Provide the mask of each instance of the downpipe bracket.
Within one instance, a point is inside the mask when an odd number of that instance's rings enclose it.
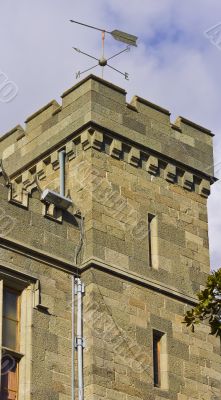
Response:
[[[78,347],[80,347],[84,349],[86,346],[86,342],[84,337],[75,337],[75,347],[77,351]]]
[[[78,282],[75,283],[75,287],[74,292],[76,296],[78,293],[80,293],[84,294],[85,292],[85,287],[84,283]]]

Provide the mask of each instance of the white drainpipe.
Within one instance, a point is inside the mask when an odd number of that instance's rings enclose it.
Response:
[[[65,196],[65,159],[66,155],[65,150],[63,150],[59,152],[59,156],[60,174],[60,195]]]
[[[75,300],[75,277],[76,276],[72,275],[72,376],[71,395],[72,395],[71,398],[73,400],[75,399]]]
[[[76,280],[75,291],[76,296],[77,294],[77,330],[76,343],[76,347],[78,355],[78,400],[84,400],[84,396],[83,377],[83,356],[84,340],[82,334],[83,334],[82,323],[83,318],[82,317],[82,295],[84,292],[84,285],[78,277]]]

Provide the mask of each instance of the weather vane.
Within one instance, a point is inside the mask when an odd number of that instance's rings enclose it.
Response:
[[[103,71],[105,66],[106,66],[119,73],[124,76],[126,80],[129,80],[129,74],[126,72],[124,73],[115,68],[108,63],[109,61],[110,60],[116,57],[125,52],[130,50],[130,46],[137,46],[136,42],[138,38],[136,36],[117,30],[115,30],[111,32],[104,29],[97,28],[97,27],[82,23],[77,21],[71,20],[70,21],[70,22],[85,26],[86,27],[94,29],[100,31],[102,34],[102,54],[100,58],[95,57],[87,53],[86,53],[75,47],[73,47],[74,50],[91,58],[97,61],[97,63],[91,67],[83,71],[78,71],[76,74],[76,79],[79,78],[83,74],[97,67],[97,66],[101,66],[102,68],[102,79],[103,77]],[[127,47],[121,51],[115,54],[108,58],[105,58],[104,53],[105,34],[109,34],[116,40],[127,44]]]

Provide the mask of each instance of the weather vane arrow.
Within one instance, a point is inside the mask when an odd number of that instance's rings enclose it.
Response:
[[[76,78],[79,78],[82,74],[87,72],[92,69],[98,67],[96,66],[101,66],[102,68],[102,78],[103,76],[103,70],[105,66],[106,66],[114,70],[122,75],[123,75],[128,81],[129,77],[128,73],[124,73],[115,68],[109,64],[108,65],[108,61],[112,59],[125,52],[130,50],[130,46],[134,46],[137,47],[137,43],[136,42],[138,38],[135,36],[116,29],[112,31],[111,32],[104,29],[98,28],[94,26],[79,22],[80,21],[70,20],[70,22],[77,24],[102,32],[102,54],[101,58],[97,58],[87,53],[86,53],[75,47],[73,47],[74,50],[88,57],[96,60],[97,62],[95,65],[83,71],[78,71],[76,74]],[[128,46],[123,50],[106,59],[104,56],[104,48],[105,34],[109,34],[116,40],[127,44]]]

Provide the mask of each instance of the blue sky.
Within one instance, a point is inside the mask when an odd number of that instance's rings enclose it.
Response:
[[[0,84],[2,71],[18,86],[18,95],[8,103],[0,103],[0,135],[19,123],[22,124],[26,117],[54,98],[60,101],[59,97],[62,92],[75,83],[75,72],[93,66],[93,61],[73,51],[72,45],[96,56],[100,56],[101,46],[99,33],[68,23],[71,18],[112,30],[117,28],[139,36],[138,47],[114,60],[113,65],[131,76],[128,82],[119,75],[106,69],[104,78],[125,88],[128,93],[128,100],[136,94],[169,109],[172,114],[173,121],[179,114],[209,128],[215,133],[214,146],[215,165],[221,161],[221,115],[220,111],[221,97],[221,48],[213,43],[204,33],[221,21],[221,0],[187,0],[183,2],[176,0],[83,0],[79,2],[68,0],[22,0],[18,2],[9,0],[1,3],[0,28]],[[221,185],[218,181],[213,187],[208,204],[211,259],[211,265],[216,268],[221,265],[221,248],[220,244],[221,228]],[[106,44],[106,54],[111,55],[122,48],[121,44],[107,37]],[[218,165],[214,170],[221,178],[221,169]],[[99,68],[93,73],[100,74]]]

